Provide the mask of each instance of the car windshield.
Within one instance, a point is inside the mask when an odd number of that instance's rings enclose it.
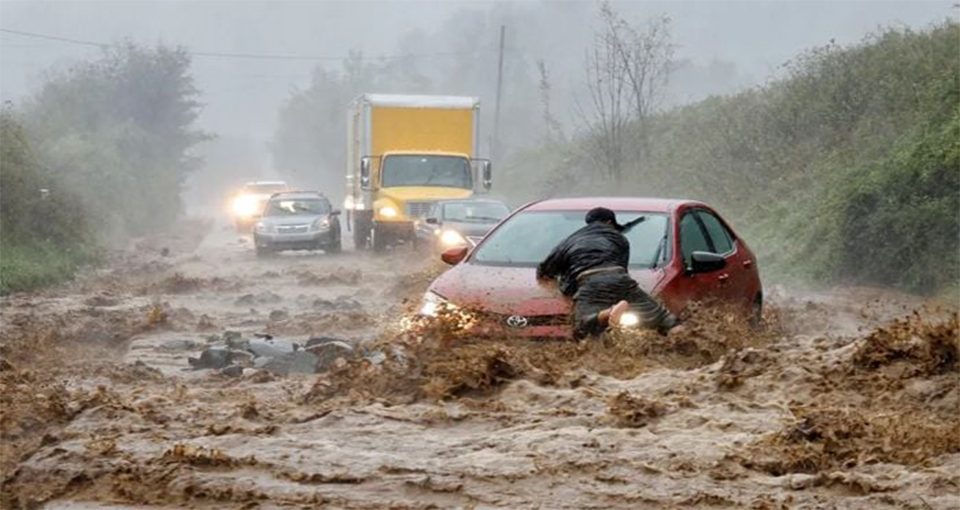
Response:
[[[493,233],[481,244],[472,258],[473,262],[486,265],[521,266],[535,266],[544,260],[553,248],[569,235],[584,226],[584,211],[544,211],[521,213],[511,218]],[[630,267],[648,268],[656,265],[667,230],[667,215],[656,213],[617,212],[618,222],[625,223],[642,215],[647,218],[626,234],[630,244]]]
[[[469,164],[465,158],[454,156],[393,155],[385,158],[383,165],[381,185],[384,187],[411,186],[425,186],[448,187],[472,189],[472,178]]]
[[[271,183],[269,184],[249,184],[244,187],[244,193],[255,194],[270,194],[286,190],[287,186],[281,183]]]
[[[504,204],[493,202],[455,202],[446,204],[443,207],[444,220],[451,222],[482,223],[491,223],[498,222],[509,214],[509,210]]]
[[[329,204],[326,200],[318,199],[277,199],[269,201],[265,211],[264,216],[282,216],[305,215],[320,215],[330,213],[330,208]]]

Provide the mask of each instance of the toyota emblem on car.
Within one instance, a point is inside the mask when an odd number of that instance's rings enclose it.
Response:
[[[517,315],[513,315],[506,319],[506,324],[510,327],[517,329],[525,328],[528,324],[528,319],[525,317]]]

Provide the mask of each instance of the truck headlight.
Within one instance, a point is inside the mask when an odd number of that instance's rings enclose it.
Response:
[[[257,210],[258,202],[256,197],[248,195],[241,195],[235,199],[233,206],[234,213],[239,216],[253,216],[258,212]]]
[[[446,246],[455,246],[464,244],[468,244],[466,240],[462,235],[455,231],[451,230],[443,231],[440,237],[441,243]]]
[[[639,316],[634,312],[627,311],[622,314],[619,321],[619,326],[624,327],[634,327],[638,325],[640,321]]]
[[[393,217],[397,216],[397,210],[393,207],[389,206],[385,206],[380,208],[378,212],[381,216],[386,217]]]
[[[446,305],[449,305],[449,301],[438,294],[431,291],[427,291],[424,296],[422,302],[418,315],[432,317],[436,317],[440,308]]]

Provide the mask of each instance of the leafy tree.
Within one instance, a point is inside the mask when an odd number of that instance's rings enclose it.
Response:
[[[169,225],[181,210],[180,193],[185,177],[200,164],[189,150],[209,136],[193,127],[199,112],[198,93],[189,74],[190,56],[181,48],[144,48],[128,42],[108,48],[99,60],[79,63],[62,72],[53,74],[25,107],[25,121],[29,130],[39,142],[36,152],[61,182],[81,195],[91,214],[123,235],[140,235]]]

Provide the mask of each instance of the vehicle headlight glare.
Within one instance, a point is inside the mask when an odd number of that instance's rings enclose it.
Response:
[[[420,316],[436,317],[441,307],[445,305],[449,304],[448,300],[433,292],[428,291],[423,298],[421,307],[419,313]]]
[[[240,195],[234,202],[233,209],[235,214],[241,216],[251,216],[257,213],[257,205],[258,205],[256,197],[248,195]]]
[[[312,225],[313,230],[327,230],[330,226],[330,222],[328,218],[318,218]]]
[[[622,327],[634,327],[638,325],[640,321],[639,317],[636,313],[632,312],[626,312],[620,317],[619,324]]]
[[[448,230],[441,233],[441,241],[443,245],[450,246],[454,246],[468,243],[462,235],[455,231]]]
[[[394,207],[388,206],[379,208],[379,214],[384,217],[394,217],[397,215],[397,211]]]

